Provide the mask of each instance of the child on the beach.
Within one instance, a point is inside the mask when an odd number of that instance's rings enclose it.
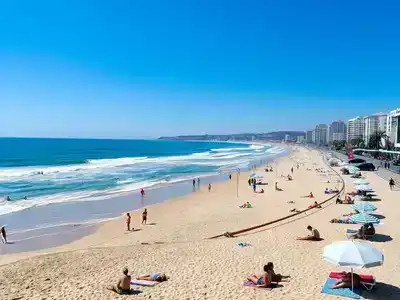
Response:
[[[127,213],[126,216],[126,221],[127,231],[128,231],[132,230],[130,229],[131,219],[130,213]]]

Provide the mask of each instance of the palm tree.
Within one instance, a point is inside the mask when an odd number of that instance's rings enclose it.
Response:
[[[387,144],[387,136],[385,132],[383,131],[377,131],[370,136],[368,143],[368,148],[373,149],[379,150],[383,145],[382,144],[382,139],[384,139],[386,140],[385,147]]]

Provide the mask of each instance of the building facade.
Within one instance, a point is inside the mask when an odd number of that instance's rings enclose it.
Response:
[[[327,145],[328,143],[328,126],[325,124],[320,124],[316,126],[313,132],[314,132],[313,136],[315,144],[320,146]]]
[[[306,134],[306,142],[309,143],[313,143],[313,131],[311,130],[309,131],[307,131]]]
[[[389,138],[389,141],[394,144],[395,148],[400,148],[400,108],[397,108],[389,113],[387,116],[386,130],[386,134]]]
[[[357,118],[350,119],[348,120],[347,129],[347,142],[350,143],[353,139],[360,138],[364,138],[365,125],[364,118],[362,117],[355,117]]]
[[[379,113],[374,115],[368,116],[364,118],[364,141],[366,145],[368,144],[371,136],[378,132],[387,132],[387,119],[388,115],[384,113]]]
[[[337,121],[333,121],[329,126],[329,132],[328,134],[329,138],[329,142],[338,141],[345,141],[346,139],[347,132],[346,131],[346,125],[343,121],[339,120]]]

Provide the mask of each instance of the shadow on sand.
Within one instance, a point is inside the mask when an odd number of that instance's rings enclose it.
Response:
[[[400,299],[400,289],[399,287],[384,283],[378,282],[377,283],[375,287],[372,291],[363,291],[362,296],[367,299],[373,300],[394,299]]]
[[[374,242],[381,242],[379,243],[389,242],[393,240],[389,235],[380,234],[376,234],[368,238],[369,241]]]

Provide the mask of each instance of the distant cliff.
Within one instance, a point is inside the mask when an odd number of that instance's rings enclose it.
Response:
[[[240,134],[218,135],[186,135],[170,137],[160,137],[159,140],[182,140],[203,141],[208,140],[229,141],[233,141],[231,140],[240,141],[264,140],[266,141],[279,141],[284,140],[286,135],[289,135],[291,139],[295,139],[299,136],[305,136],[305,132],[299,131],[275,131],[277,132],[261,133],[244,133]]]

